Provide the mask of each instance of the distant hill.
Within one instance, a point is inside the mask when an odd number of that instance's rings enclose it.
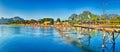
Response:
[[[72,14],[68,19],[73,21],[80,20],[89,20],[93,15],[91,12],[87,11],[83,11],[83,13],[78,15],[76,14]]]
[[[12,18],[7,18],[1,17],[0,22],[0,24],[6,24],[17,20],[22,21],[24,21],[24,19],[17,16],[16,16]]]
[[[16,20],[23,21],[24,21],[24,19],[17,16],[13,17],[15,18],[9,18],[14,21]]]
[[[100,15],[102,16],[94,14],[89,11],[83,11],[82,13],[78,15],[76,14],[72,14],[68,19],[68,20],[75,21],[80,21],[78,20],[86,21],[98,19],[103,17],[103,16],[107,19],[119,17],[120,15],[114,14],[110,14]]]
[[[106,17],[107,19],[119,17],[119,15],[117,14],[106,14],[104,15],[101,16],[104,17],[102,16]]]

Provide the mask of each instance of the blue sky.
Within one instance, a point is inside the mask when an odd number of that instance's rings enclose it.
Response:
[[[120,14],[120,5],[119,7],[120,0],[0,0],[0,17],[10,18],[15,16],[19,16],[25,19],[40,19],[45,17],[49,17],[54,18],[68,19],[69,16],[74,13],[79,14],[83,12],[84,10],[88,10],[95,14],[97,14],[101,15],[102,13],[102,2],[106,3],[105,4],[105,13],[111,14],[112,13],[116,14]]]

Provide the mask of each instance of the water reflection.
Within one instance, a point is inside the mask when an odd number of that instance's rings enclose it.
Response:
[[[66,31],[68,30],[63,29],[63,32],[62,30],[58,30],[58,31],[61,35],[63,38],[67,38],[69,42],[70,42],[78,46],[83,49],[85,48],[89,51],[87,52],[115,52],[120,51],[119,48],[119,46],[115,46],[116,45],[114,41],[111,39],[115,39],[113,38],[118,37],[119,39],[118,35],[115,34],[117,33],[113,33],[116,35],[112,36],[112,38],[108,37],[112,35],[108,34],[106,36],[106,41],[109,40],[110,38],[111,43],[107,42],[105,43],[105,47],[103,49],[102,46],[102,38],[103,32],[98,30],[88,29],[76,30],[78,29],[72,29],[71,31]],[[118,40],[115,41],[118,42],[119,42],[120,39]],[[67,32],[68,34],[65,33]],[[119,43],[116,44],[118,45]],[[117,47],[118,49],[115,48]],[[66,36],[67,35],[69,36]],[[97,49],[94,49],[95,48]]]
[[[81,52],[79,51],[83,52],[85,51],[86,52],[116,52],[120,51],[119,48],[120,47],[115,45],[120,45],[119,42],[120,44],[120,38],[118,38],[116,39],[116,43],[114,43],[106,44],[104,48],[101,47],[102,43],[102,38],[101,40],[103,33],[104,32],[100,31],[87,29],[83,29],[81,30],[77,28],[70,30],[69,28],[65,29],[65,28],[61,30],[55,29],[52,27],[32,27],[24,26],[26,27],[16,26],[0,26],[0,36],[1,34],[0,41],[0,52],[1,50],[5,52],[5,50],[7,51],[12,50],[12,52],[14,52],[15,49],[16,52],[21,48],[24,48],[20,50],[24,50],[24,49],[29,52],[32,51],[32,52],[36,50],[37,50],[37,52],[41,51],[42,48],[46,49],[50,51],[52,50],[54,52],[55,52],[54,49],[57,52],[58,52],[57,50],[62,50],[64,50],[59,52],[63,52]],[[32,49],[29,51],[25,49],[27,49]],[[23,51],[18,51],[21,52],[25,52]],[[5,36],[7,37],[2,37]],[[116,34],[115,36],[117,36]],[[17,49],[18,47],[19,49]]]
[[[25,27],[17,26],[0,26],[0,33],[1,31],[0,36],[1,34],[4,35],[4,38],[2,35],[2,38],[0,38],[0,52],[82,52],[84,51],[80,49],[76,46],[72,44],[67,41],[66,40],[66,39],[61,38],[61,36],[59,34],[54,28],[50,27],[29,27],[23,26]]]

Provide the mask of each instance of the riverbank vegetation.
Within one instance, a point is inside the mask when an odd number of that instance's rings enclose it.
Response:
[[[94,14],[88,11],[82,11],[84,12],[78,15],[76,14],[72,14],[68,19],[71,23],[76,24],[120,24],[120,16],[116,14],[106,14],[99,16],[101,15]]]
[[[16,16],[12,18],[7,18],[1,17],[0,22],[0,24],[4,24],[15,25],[21,25],[21,26],[26,25],[30,26],[31,25],[46,26],[44,25],[52,25],[56,24],[54,25],[58,24],[62,24],[61,25],[67,22],[68,23],[72,26],[73,25],[82,25],[86,24],[89,25],[87,24],[98,25],[102,25],[100,24],[105,25],[109,25],[113,26],[114,25],[118,25],[119,27],[120,23],[120,15],[114,14],[108,14],[100,15],[94,14],[88,11],[83,11],[82,13],[78,15],[79,14],[73,14],[66,20],[62,20],[59,18],[57,18],[57,20],[52,19],[54,18],[43,18],[38,20],[32,19],[28,20],[24,20],[24,19],[18,16]]]

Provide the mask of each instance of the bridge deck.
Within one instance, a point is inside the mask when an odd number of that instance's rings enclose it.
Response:
[[[112,32],[120,33],[120,28],[105,28],[97,26],[91,26],[93,27],[89,26],[75,26],[73,27],[78,27],[85,28],[94,29],[103,31]]]

